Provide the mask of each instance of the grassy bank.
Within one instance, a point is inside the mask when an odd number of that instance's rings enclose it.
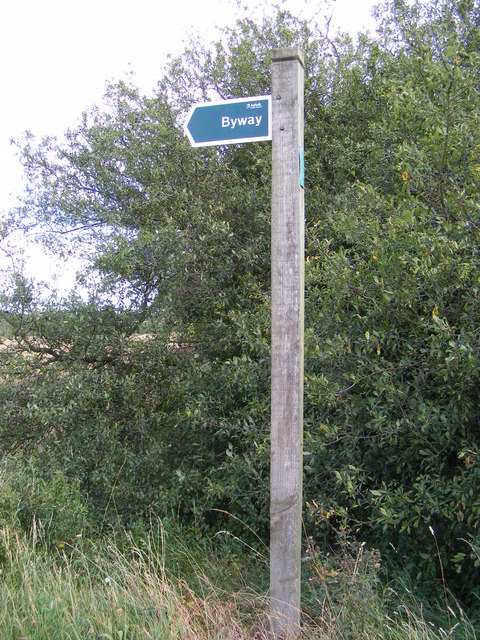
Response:
[[[220,537],[210,544],[196,543],[168,532],[158,522],[140,542],[125,534],[96,543],[79,539],[78,544],[48,551],[43,547],[41,532],[35,530],[28,537],[10,528],[1,530],[0,640],[61,640],[87,638],[99,640],[170,639],[194,640],[211,639],[238,640],[255,638],[268,639],[268,604],[266,588],[268,569],[264,560],[256,554],[241,553],[231,541]],[[376,578],[375,557],[359,547],[356,554],[338,560],[338,570],[313,559],[307,565],[303,592],[305,605],[303,637],[330,640],[383,638],[390,640],[437,640],[449,637],[473,640],[477,637],[474,626],[455,608],[442,612],[426,611],[403,586],[384,588]]]

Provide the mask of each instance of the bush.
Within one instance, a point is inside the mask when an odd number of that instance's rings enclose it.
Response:
[[[16,528],[33,537],[36,542],[52,547],[61,548],[67,543],[73,543],[92,528],[87,507],[76,481],[69,479],[61,469],[40,467],[36,465],[44,465],[44,461],[32,457],[27,460],[18,455],[3,456],[0,465],[0,528]]]

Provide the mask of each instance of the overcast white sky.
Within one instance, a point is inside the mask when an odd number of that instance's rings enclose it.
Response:
[[[75,126],[83,110],[101,101],[105,81],[120,78],[133,70],[138,85],[147,92],[154,87],[168,55],[179,53],[188,42],[191,30],[199,31],[207,40],[215,36],[214,25],[232,24],[238,14],[235,0],[131,0],[9,0],[2,3],[0,11],[0,74],[2,99],[0,105],[0,211],[5,211],[15,203],[14,195],[19,189],[22,173],[9,139],[20,138],[27,128],[38,137],[48,134],[60,135],[70,126]],[[351,32],[368,28],[375,29],[370,13],[377,0],[328,0],[333,12],[333,24]],[[278,4],[302,16],[322,15],[326,10],[327,0],[277,0]],[[257,13],[267,11],[272,1],[245,0],[241,3]]]

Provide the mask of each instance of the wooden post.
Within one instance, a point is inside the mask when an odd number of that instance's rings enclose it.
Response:
[[[270,603],[271,621],[273,632],[281,636],[294,637],[300,632],[300,607],[302,504],[304,311],[304,206],[303,179],[304,93],[303,57],[298,47],[273,49],[272,54],[272,256],[272,303],[271,410],[270,544]]]

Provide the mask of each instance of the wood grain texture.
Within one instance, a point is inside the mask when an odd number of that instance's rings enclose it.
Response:
[[[270,508],[270,588],[272,625],[274,632],[292,637],[300,631],[300,588],[302,496],[304,337],[304,192],[300,185],[300,171],[299,154],[303,148],[304,126],[304,84],[303,57],[297,47],[272,50],[272,284],[272,312],[271,449]]]

